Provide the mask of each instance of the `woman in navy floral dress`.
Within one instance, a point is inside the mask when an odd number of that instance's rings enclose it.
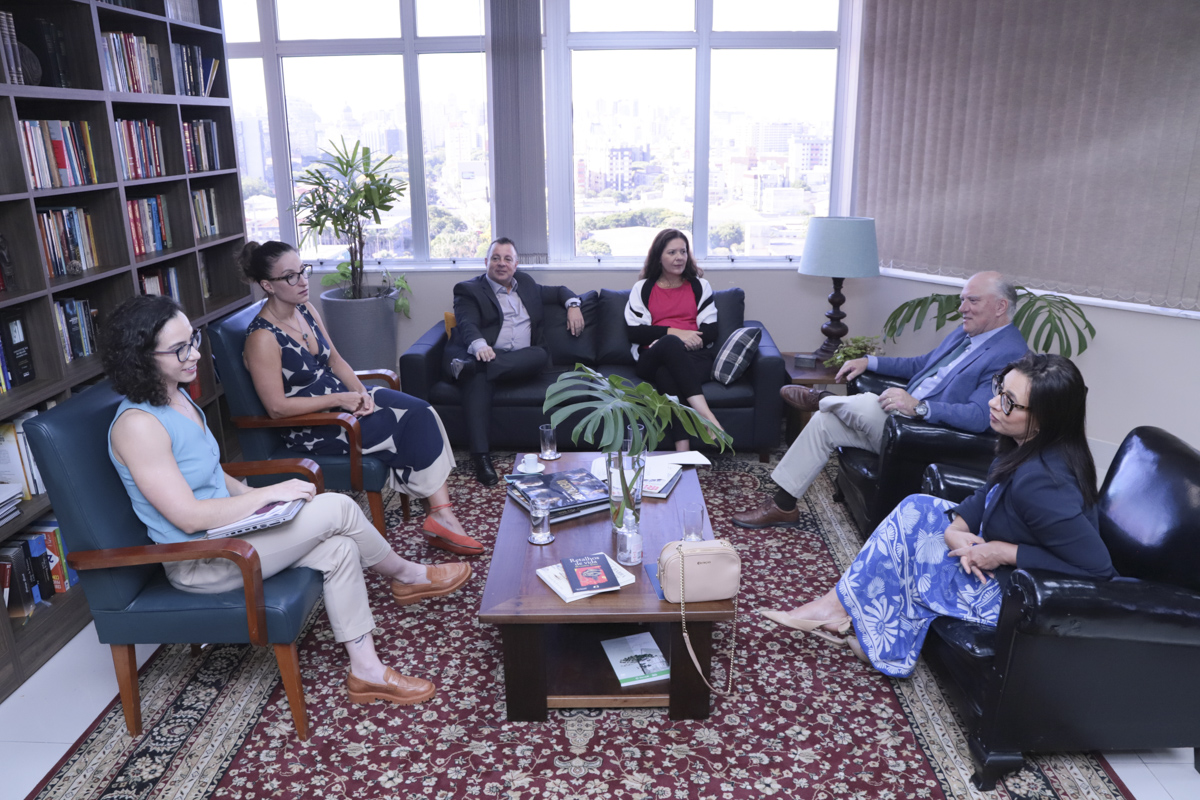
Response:
[[[1013,567],[1103,579],[1116,576],[1098,529],[1096,475],[1085,432],[1086,386],[1077,368],[1063,356],[1029,353],[994,376],[990,415],[991,426],[1000,436],[998,454],[984,486],[960,505],[926,495],[910,495],[877,527],[835,587],[821,597],[788,612],[760,608],[764,616],[780,624],[850,648],[860,658],[891,677],[911,675],[930,624],[938,616],[948,616],[994,627],[997,623],[1004,584]]]
[[[429,513],[422,527],[432,545],[468,556],[484,552],[481,544],[467,536],[452,510],[446,480],[454,465],[453,452],[439,416],[427,402],[390,389],[364,386],[330,341],[319,315],[308,304],[310,266],[303,265],[296,250],[289,244],[273,241],[260,245],[252,241],[242,250],[241,263],[245,276],[267,293],[267,302],[249,326],[244,358],[259,396],[270,417],[277,418],[335,410],[353,413],[360,421],[363,452],[383,461],[391,468],[390,483],[393,489],[428,502]],[[335,425],[293,428],[286,435],[287,446],[298,451],[320,454],[347,454],[348,444],[344,430]]]

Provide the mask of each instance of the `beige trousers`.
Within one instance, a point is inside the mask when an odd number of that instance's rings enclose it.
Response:
[[[835,447],[842,446],[854,447],[878,453],[881,449],[884,427],[889,415],[880,407],[878,394],[865,393],[848,396],[827,396],[820,401],[820,410],[813,415],[773,472],[772,477],[776,484],[796,498],[801,498],[824,467]]]
[[[292,567],[308,567],[324,575],[324,597],[327,613],[336,641],[347,642],[371,632],[375,626],[367,596],[363,570],[377,564],[392,552],[388,543],[367,519],[355,501],[346,495],[325,492],[308,502],[291,522],[239,537],[252,544],[259,555],[264,580]],[[219,593],[243,588],[241,573],[229,559],[216,558],[164,564],[168,579],[177,589],[196,593]]]

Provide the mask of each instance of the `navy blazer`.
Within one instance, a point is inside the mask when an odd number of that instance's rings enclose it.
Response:
[[[503,324],[503,313],[485,273],[456,285],[453,290],[453,304],[456,323],[446,347],[445,356],[447,360],[455,358],[468,359],[467,347],[475,340],[483,337],[489,346],[494,346]],[[544,325],[544,303],[564,304],[575,295],[564,286],[540,286],[532,276],[519,270],[514,273],[517,293],[530,317],[531,329],[531,346],[545,346]]]
[[[1001,329],[962,360],[925,401],[930,409],[925,421],[942,424],[964,431],[983,432],[989,428],[988,403],[992,396],[991,387],[992,376],[1008,364],[1020,358],[1029,350],[1018,328],[1010,324]],[[961,326],[943,340],[935,350],[922,356],[907,358],[877,357],[877,371],[886,375],[910,379],[920,374],[930,365],[936,362],[965,339],[966,333]],[[911,382],[907,389],[910,393],[915,387]]]
[[[1018,544],[1016,567],[1048,570],[1069,575],[1094,578],[1111,578],[1117,575],[1106,547],[1099,533],[1096,505],[1085,508],[1080,488],[1059,451],[1051,450],[1020,465],[1010,479],[999,484],[988,483],[953,510],[966,521],[969,530],[989,541],[1001,541]],[[986,496],[995,485],[997,494],[989,505]]]

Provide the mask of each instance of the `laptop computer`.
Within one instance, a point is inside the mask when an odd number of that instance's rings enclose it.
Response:
[[[284,503],[280,501],[272,503],[257,510],[254,514],[230,524],[206,531],[206,538],[211,539],[240,535],[277,526],[293,519],[305,502],[302,498]]]

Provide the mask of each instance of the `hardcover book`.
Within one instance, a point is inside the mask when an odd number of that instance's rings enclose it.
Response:
[[[27,547],[27,555],[30,560],[41,598],[46,600],[55,593],[54,580],[46,537],[43,533],[27,531],[11,538],[14,543],[18,542]]]
[[[561,563],[555,563],[535,570],[538,577],[565,602],[570,603],[602,592],[615,590],[622,586],[633,584],[636,580],[635,575],[618,564],[610,557],[602,553],[593,554],[605,558],[610,568],[616,576],[619,585],[611,588],[598,591],[577,593],[572,591]]]
[[[10,593],[7,605],[9,616],[15,618],[23,618],[29,616],[37,603],[41,602],[40,592],[30,564],[20,543],[0,545],[0,562],[6,562],[11,566]]]
[[[595,504],[609,499],[606,485],[597,479],[584,469],[573,469],[568,471],[545,474],[515,475],[508,477],[509,487],[524,501],[523,505],[527,508],[535,500],[544,500],[550,505],[551,512]]]
[[[607,556],[603,554],[588,555],[562,558],[561,563],[572,591],[576,593],[593,593],[620,589],[620,584],[613,570],[609,565]]]
[[[2,345],[10,382],[13,387],[19,386],[33,380],[35,376],[29,341],[26,337],[24,325],[24,312],[19,310],[13,313],[0,317],[0,345]]]

